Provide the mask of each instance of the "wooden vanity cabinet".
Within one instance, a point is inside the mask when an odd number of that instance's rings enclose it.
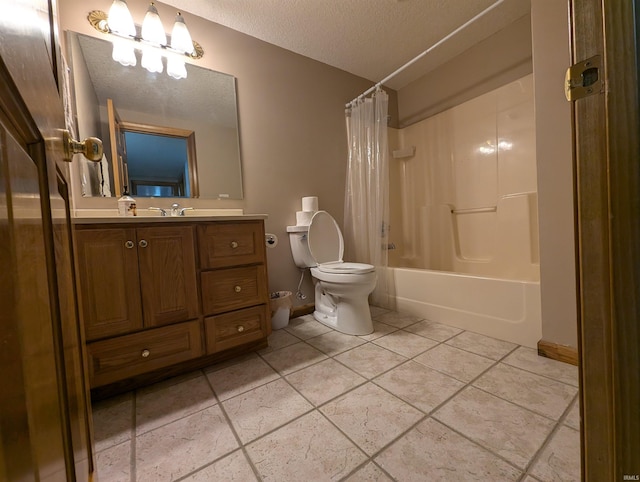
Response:
[[[198,317],[198,301],[194,247],[194,226],[161,226],[157,227],[125,228],[113,227],[95,229],[76,229],[76,237],[79,266],[79,277],[83,316],[87,340],[94,340],[191,319]]]
[[[169,376],[240,353],[245,349],[254,349],[264,346],[271,327],[269,306],[263,220],[192,222],[181,221],[171,222],[152,222],[120,224],[76,224],[76,247],[81,310],[86,336],[91,388],[110,386],[118,388],[114,393],[137,386]]]

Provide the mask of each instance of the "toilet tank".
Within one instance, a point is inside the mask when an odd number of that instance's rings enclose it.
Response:
[[[317,266],[317,264],[311,255],[308,244],[307,238],[309,226],[288,226],[287,231],[289,235],[290,244],[293,257],[295,264],[300,268],[308,268]]]

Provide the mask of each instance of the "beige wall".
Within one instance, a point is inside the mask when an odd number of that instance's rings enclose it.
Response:
[[[318,195],[320,207],[332,213],[338,222],[342,224],[347,149],[343,105],[371,86],[371,82],[194,16],[183,14],[193,37],[206,51],[198,65],[234,75],[237,80],[244,200],[234,201],[194,199],[188,203],[194,206],[212,208],[241,207],[248,213],[265,213],[270,216],[266,221],[266,231],[276,234],[280,241],[276,248],[268,249],[270,290],[295,290],[299,279],[299,273],[292,260],[285,226],[295,223],[295,212],[300,209],[301,197],[308,195]],[[96,0],[90,3],[80,0],[61,0],[59,4],[61,28],[95,36],[102,36],[90,26],[86,19],[89,9],[109,10],[111,0]],[[74,199],[75,206],[116,208],[116,200],[94,198]],[[142,0],[129,0],[128,4],[136,22],[141,22],[148,3]],[[156,2],[167,31],[176,10]],[[309,303],[314,298],[308,276],[305,288]],[[137,200],[141,209],[149,206],[149,200]],[[391,92],[394,103],[396,93]]]
[[[448,62],[398,91],[399,127],[404,127],[434,115],[522,77],[532,72],[530,17],[527,15],[500,31],[479,43]]]
[[[563,89],[565,72],[570,63],[567,1],[551,0],[532,0],[532,24],[534,79],[537,141],[538,201],[540,232],[541,293],[543,330],[543,340],[577,348],[577,322],[575,265],[574,220],[571,120],[570,104],[564,97]]]

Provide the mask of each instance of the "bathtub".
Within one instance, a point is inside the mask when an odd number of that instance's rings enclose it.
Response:
[[[438,271],[404,268],[388,268],[390,276],[393,281],[396,309],[401,312],[411,314],[432,321],[445,324],[529,347],[536,348],[542,334],[540,299],[540,284],[536,281],[515,281]]]

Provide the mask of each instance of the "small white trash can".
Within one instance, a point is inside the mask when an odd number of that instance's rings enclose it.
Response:
[[[288,291],[278,291],[270,294],[270,301],[271,315],[272,329],[275,330],[282,329],[288,325],[293,305],[292,298],[292,292]]]

